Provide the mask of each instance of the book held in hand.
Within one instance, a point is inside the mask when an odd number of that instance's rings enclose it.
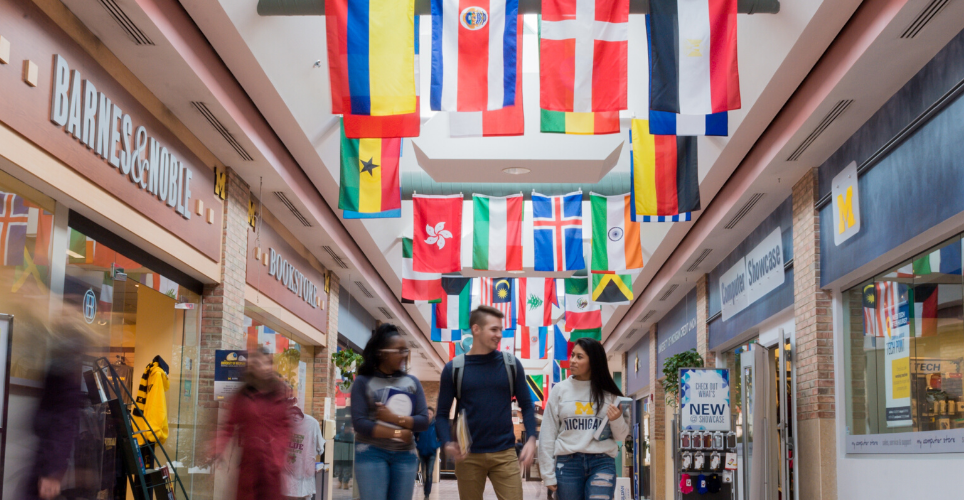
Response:
[[[608,416],[608,405],[605,405],[598,413],[602,414],[602,419],[593,436],[597,440],[604,441],[602,440],[612,439],[612,434]],[[626,411],[634,401],[630,398],[624,397],[619,397],[612,403],[617,405],[624,416]]]
[[[394,388],[389,388],[384,394],[381,403],[395,415],[404,416],[412,416],[414,409],[414,394]],[[391,423],[378,420],[380,424],[393,429],[401,429],[403,428]]]

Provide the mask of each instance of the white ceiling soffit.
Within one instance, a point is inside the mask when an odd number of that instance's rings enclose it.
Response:
[[[263,201],[264,206],[274,215],[327,267],[333,270],[343,282],[358,280],[360,276],[342,249],[338,248],[301,200],[265,157],[257,144],[245,134],[219,100],[196,73],[178,50],[163,34],[147,11],[170,9],[180,10],[181,6],[174,0],[114,0],[107,5],[76,0],[64,0],[64,4],[187,128],[193,135],[223,163],[231,167],[250,185],[252,193]],[[371,298],[361,297],[360,303],[375,317],[382,316],[378,308],[386,305],[378,296]],[[151,43],[136,42],[132,30]],[[124,22],[119,22],[115,16],[120,16]]]
[[[184,6],[331,206],[337,205],[338,145],[336,118],[330,114],[324,17],[259,17],[256,12],[257,0],[223,0],[219,2],[181,0]],[[730,138],[699,138],[701,190],[705,207],[749,150],[848,18],[859,0],[781,2],[781,13],[774,15],[739,15],[739,50],[743,109],[730,113]],[[368,221],[346,221],[345,225],[390,286],[399,292],[401,263],[396,242],[400,234],[398,221]],[[506,159],[490,139],[447,139],[445,121],[436,115],[424,124],[423,138],[405,142],[401,171],[420,170],[412,143],[423,147],[430,132],[467,153],[474,152],[481,159],[490,159],[486,170],[495,182],[526,181],[495,170]],[[648,104],[645,90],[647,81],[645,30],[642,16],[630,16],[629,60],[636,62],[629,67],[629,116],[645,117]],[[633,287],[642,290],[688,230],[692,223],[654,225],[671,227],[642,233],[644,249],[651,248],[646,266]],[[589,148],[588,157],[608,157],[614,148],[584,145],[606,140],[626,141],[626,122],[621,137],[566,137],[566,141]],[[421,88],[428,94],[430,23],[422,23]],[[543,141],[555,141],[557,137],[528,133],[523,139],[539,150]],[[535,36],[524,42],[524,60],[536,60]],[[629,160],[625,145],[612,171],[629,171]],[[608,335],[627,307],[618,308],[604,326]],[[561,166],[552,175],[577,176],[572,167]],[[538,126],[538,115],[527,113],[527,129]],[[402,228],[411,225],[403,206]],[[416,318],[427,333],[427,320]],[[432,115],[424,110],[428,99],[422,100],[424,118]],[[537,101],[537,94],[528,94],[526,101]],[[449,151],[448,157],[463,157]]]
[[[794,184],[807,170],[821,164],[835,151],[942,48],[964,28],[964,2],[950,2],[934,13],[934,0],[870,0],[860,8],[876,12],[886,9],[895,12],[890,23],[881,28],[864,52],[856,56],[852,66],[841,75],[837,84],[808,114],[791,117],[795,130],[784,143],[772,152],[764,169],[735,199],[706,238],[694,242],[693,251],[685,255],[679,268],[664,279],[661,275],[659,289],[645,290],[646,299],[634,309],[641,315],[646,311],[647,325],[657,321],[679,301],[658,302],[658,298],[675,283],[695,280],[715,267],[767,216],[790,195]],[[610,348],[636,326],[627,318],[606,345]],[[929,19],[913,38],[901,37],[909,27],[922,25],[921,15]],[[842,33],[833,45],[850,46],[856,41]],[[828,78],[827,72],[839,71],[832,67],[818,74],[817,70],[806,80]],[[712,172],[701,183],[701,193],[705,194]],[[790,156],[808,141],[808,146],[791,161]],[[731,229],[724,227],[741,213],[745,212]],[[823,132],[811,141],[809,137],[822,128]],[[690,264],[701,256],[703,259],[697,267]],[[852,1],[848,11],[855,11],[856,5]],[[636,287],[637,298],[645,291]],[[790,7],[789,2],[781,2],[782,7]],[[840,29],[840,19],[833,17]],[[705,248],[713,251],[704,255]]]

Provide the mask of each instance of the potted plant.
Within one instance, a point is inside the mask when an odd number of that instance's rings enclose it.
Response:
[[[670,357],[664,362],[663,371],[664,377],[662,384],[664,391],[667,405],[674,407],[678,406],[679,396],[679,370],[682,368],[696,368],[704,366],[704,360],[695,349],[691,349]]]
[[[343,380],[338,386],[342,392],[348,393],[354,380],[356,365],[363,360],[361,355],[348,348],[332,353],[331,358],[336,367],[341,371]]]

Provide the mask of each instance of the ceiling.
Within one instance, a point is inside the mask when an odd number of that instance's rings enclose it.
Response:
[[[429,345],[428,307],[400,304],[401,236],[411,234],[412,202],[403,202],[401,219],[343,220],[330,218],[337,210],[339,163],[338,116],[331,115],[323,16],[261,17],[253,0],[114,0],[137,26],[156,43],[152,46],[136,45],[105,10],[82,0],[63,1],[218,158],[239,172],[266,205],[322,263],[336,271],[345,287],[375,318],[399,322],[427,363],[415,363],[416,373],[435,374],[448,354],[442,345]],[[622,351],[641,337],[639,333],[665,313],[787,196],[801,173],[823,161],[961,27],[963,3],[953,1],[914,40],[899,40],[899,34],[930,0],[867,0],[861,36],[848,43],[835,39],[861,4],[860,0],[782,0],[778,14],[739,15],[739,52],[743,109],[729,113],[730,137],[699,137],[699,172],[703,210],[692,223],[643,224],[640,234],[646,266],[634,279],[635,305],[604,308],[604,337],[610,350]],[[451,183],[596,183],[608,174],[629,172],[628,119],[647,115],[647,54],[643,16],[630,16],[629,110],[622,112],[622,134],[590,137],[539,134],[537,41],[529,16],[523,44],[523,90],[526,114],[526,135],[517,138],[449,138],[447,115],[428,111],[428,99],[422,99],[422,136],[403,142],[402,174],[426,172],[435,182]],[[840,100],[855,100],[795,161],[784,161]],[[202,101],[252,159],[244,160],[193,104]],[[464,263],[471,248],[471,207],[466,205],[463,238]],[[732,229],[724,228],[757,192],[764,194]],[[421,89],[429,89],[430,53],[421,53]],[[826,68],[816,65],[830,48],[843,53]],[[802,85],[816,86],[803,103],[790,110]],[[422,22],[421,47],[430,47],[430,23]],[[531,173],[513,176],[502,170],[523,166]],[[706,248],[711,250],[697,268],[687,270]],[[291,208],[272,194],[286,192]],[[311,225],[303,226],[292,207]]]

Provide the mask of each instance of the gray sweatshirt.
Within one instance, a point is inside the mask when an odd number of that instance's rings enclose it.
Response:
[[[615,404],[615,395],[606,394],[604,407],[597,409],[591,399],[590,381],[577,381],[571,377],[552,387],[539,434],[539,465],[543,481],[547,486],[556,485],[555,466],[555,457],[577,453],[592,454],[606,454],[615,458],[617,451],[617,442],[622,442],[629,432],[629,427],[624,417],[610,423],[613,438],[601,441],[594,439],[593,435],[608,411],[609,404]]]

